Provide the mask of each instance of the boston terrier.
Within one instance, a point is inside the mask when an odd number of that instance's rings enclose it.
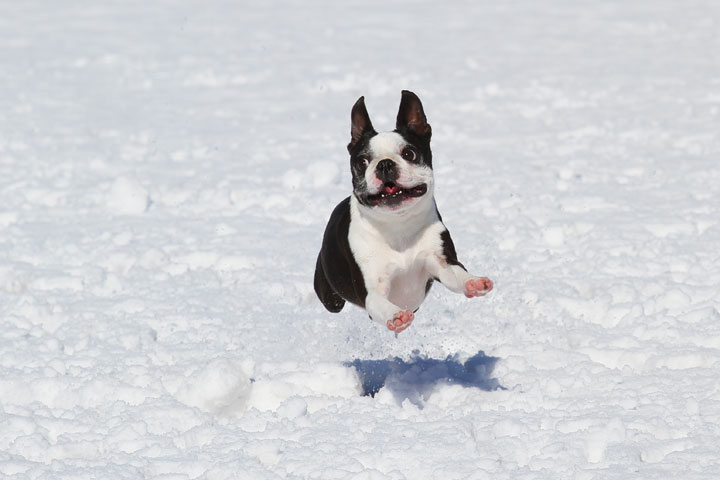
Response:
[[[489,278],[472,276],[458,260],[453,242],[435,204],[431,146],[431,127],[427,122],[420,99],[411,91],[403,91],[394,131],[377,133],[372,125],[362,96],[358,99],[351,110],[351,140],[348,146],[352,176],[353,192],[334,209],[326,228],[314,275],[314,287],[317,295],[329,312],[340,312],[346,301],[366,309],[371,319],[398,333],[409,327],[433,282],[438,281],[452,291],[465,294],[468,298],[486,295],[494,286]]]

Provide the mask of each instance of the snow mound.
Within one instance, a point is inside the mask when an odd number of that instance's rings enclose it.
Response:
[[[139,215],[146,212],[150,204],[150,197],[147,191],[137,180],[127,177],[120,177],[114,181],[108,194],[107,201],[108,208],[115,213],[123,215]]]
[[[359,380],[355,371],[337,363],[321,363],[304,365],[296,362],[286,362],[279,364],[270,363],[257,366],[255,371],[252,392],[248,401],[248,408],[254,408],[261,411],[274,411],[282,407],[279,413],[287,416],[289,412],[293,415],[304,408],[305,402],[313,409],[325,408],[341,399],[353,398],[359,396],[361,392]],[[304,397],[301,401],[298,397]]]
[[[208,363],[189,374],[180,385],[175,394],[179,400],[188,405],[196,407],[206,412],[222,415],[235,415],[240,413],[244,410],[251,392],[251,380],[244,370],[246,362],[235,361],[225,358],[218,358]]]

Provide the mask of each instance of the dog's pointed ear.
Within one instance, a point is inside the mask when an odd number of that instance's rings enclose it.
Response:
[[[374,132],[374,129],[371,123],[364,101],[364,96],[361,96],[354,105],[351,112],[351,140],[348,146],[348,150],[351,150],[359,141],[364,134],[368,132]]]
[[[406,129],[420,136],[429,138],[431,135],[431,128],[427,121],[420,99],[412,91],[402,90],[401,101],[397,118],[396,127],[398,131]]]

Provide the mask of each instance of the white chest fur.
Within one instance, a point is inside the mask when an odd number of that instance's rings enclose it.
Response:
[[[398,307],[412,311],[418,308],[425,298],[427,283],[432,277],[428,269],[429,259],[442,254],[442,246],[441,233],[446,229],[438,217],[432,197],[428,197],[426,207],[417,209],[417,213],[387,221],[370,217],[363,212],[356,199],[352,197],[350,207],[352,212],[348,235],[349,243],[356,261],[363,275],[368,293],[382,296]]]

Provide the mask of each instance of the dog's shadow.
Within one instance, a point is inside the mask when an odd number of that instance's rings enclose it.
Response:
[[[356,369],[360,378],[364,395],[373,397],[383,388],[389,389],[399,404],[406,400],[421,408],[428,395],[439,384],[464,386],[489,391],[504,389],[492,375],[494,367],[499,358],[487,356],[482,350],[462,363],[458,362],[458,355],[449,356],[443,360],[429,358],[417,355],[408,360],[397,358],[382,360],[363,360],[357,359],[346,364]]]

